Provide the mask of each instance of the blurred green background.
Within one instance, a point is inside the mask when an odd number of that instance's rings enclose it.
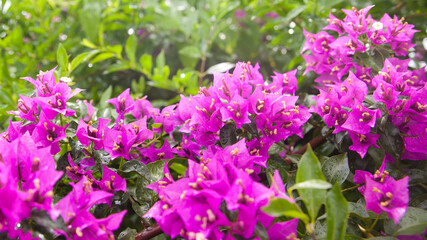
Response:
[[[11,117],[6,111],[15,110],[19,95],[30,95],[33,91],[33,86],[20,78],[27,76],[35,78],[40,70],[46,71],[58,65],[60,77],[70,77],[75,87],[87,89],[82,95],[96,103],[103,92],[111,85],[115,96],[129,86],[134,97],[148,96],[156,107],[177,102],[180,94],[197,94],[199,86],[209,84],[212,72],[228,70],[237,61],[259,62],[265,76],[278,72],[285,72],[297,68],[300,87],[309,87],[313,77],[309,74],[303,77],[301,75],[305,67],[300,51],[304,43],[303,28],[310,32],[318,32],[326,25],[329,11],[339,18],[344,18],[343,8],[361,8],[371,5],[377,5],[369,12],[377,21],[386,13],[403,17],[421,31],[415,35],[416,49],[408,55],[414,59],[413,66],[425,65],[427,40],[427,2],[418,0],[407,1],[391,0],[369,1],[315,0],[294,1],[248,0],[172,0],[166,1],[148,0],[142,1],[124,0],[0,0],[0,129],[5,127]]]

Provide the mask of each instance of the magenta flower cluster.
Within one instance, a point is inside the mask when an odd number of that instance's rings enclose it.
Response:
[[[126,211],[110,215],[104,219],[97,219],[88,211],[96,204],[102,203],[111,204],[114,191],[126,191],[126,181],[104,165],[102,179],[98,180],[91,176],[89,171],[82,171],[69,156],[69,165],[67,169],[67,176],[78,183],[72,183],[73,190],[56,204],[52,203],[54,185],[62,177],[63,173],[56,170],[56,164],[53,156],[60,151],[60,142],[66,139],[65,130],[68,125],[62,126],[62,117],[68,117],[74,115],[75,111],[67,108],[67,101],[82,90],[78,89],[73,91],[65,82],[57,81],[54,75],[55,68],[45,73],[41,72],[35,81],[31,78],[24,78],[35,86],[36,95],[32,98],[23,96],[18,100],[18,112],[12,112],[28,122],[24,125],[20,122],[10,122],[7,132],[1,134],[0,145],[0,192],[2,197],[0,207],[0,232],[7,232],[9,238],[34,239],[30,232],[24,232],[20,226],[21,221],[30,218],[33,209],[46,211],[54,221],[61,217],[66,225],[66,229],[53,229],[58,235],[62,235],[69,239],[115,239],[112,230],[117,230]],[[91,126],[85,124],[86,132],[82,134],[95,141],[100,138]],[[100,120],[98,124],[100,128],[105,127],[108,121]],[[85,168],[93,165],[89,160]],[[82,140],[82,144],[89,143]]]
[[[189,165],[186,176],[176,181],[173,180],[165,164],[165,178],[148,186],[159,194],[159,200],[144,217],[154,217],[164,232],[174,238],[179,235],[187,239],[234,239],[232,235],[239,235],[246,239],[253,238],[256,224],[261,224],[267,231],[269,239],[296,239],[296,230],[298,219],[294,219],[286,222],[273,222],[274,218],[262,212],[260,208],[268,204],[269,200],[276,197],[286,198],[291,202],[295,201],[288,197],[281,179],[276,169],[271,189],[253,179],[250,175],[253,171],[250,167],[253,158],[248,151],[243,140],[222,150],[220,147],[202,151],[199,164],[193,160],[189,160]],[[226,234],[221,230],[228,230]]]
[[[310,110],[322,116],[327,126],[334,129],[334,134],[346,130],[354,143],[349,149],[355,151],[363,158],[370,146],[379,147],[376,143],[379,136],[374,130],[377,120],[382,117],[393,123],[402,132],[405,148],[402,158],[416,160],[427,159],[427,149],[422,145],[427,137],[427,101],[427,81],[424,68],[412,71],[408,69],[409,59],[401,60],[397,58],[389,58],[382,62],[383,66],[375,75],[371,67],[357,64],[354,60],[364,54],[372,52],[380,55],[379,47],[386,45],[392,49],[397,56],[406,56],[408,49],[414,46],[411,42],[415,31],[412,25],[406,23],[396,17],[392,18],[386,14],[379,22],[366,14],[373,6],[359,10],[343,10],[347,15],[342,21],[330,14],[329,25],[323,29],[335,31],[340,36],[336,39],[325,31],[315,34],[305,32],[307,41],[302,52],[310,51],[312,55],[303,55],[307,63],[306,72],[313,71],[320,75],[315,81],[322,85],[318,88],[320,92],[315,98],[317,105]],[[369,93],[373,94],[373,100],[383,103],[383,107],[372,108],[364,99]]]

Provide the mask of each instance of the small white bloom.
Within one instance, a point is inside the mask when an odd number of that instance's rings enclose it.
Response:
[[[371,26],[376,30],[382,30],[383,28],[383,24],[380,22],[376,22]]]

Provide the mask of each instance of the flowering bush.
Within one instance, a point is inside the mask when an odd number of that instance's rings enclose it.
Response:
[[[233,71],[214,74],[211,86],[201,88],[195,96],[180,96],[179,103],[156,109],[146,97],[132,99],[129,88],[114,99],[109,92],[104,93],[99,107],[87,101],[70,100],[84,90],[71,88],[64,77],[58,79],[54,69],[38,74],[36,79],[24,78],[34,86],[33,96],[20,96],[17,111],[9,112],[22,120],[10,123],[0,140],[0,236],[5,238],[42,239],[64,238],[69,239],[143,239],[161,231],[172,238],[198,239],[289,239],[308,238],[335,239],[392,236],[402,239],[423,239],[427,225],[425,202],[426,187],[427,85],[425,69],[410,70],[409,59],[402,59],[412,46],[413,26],[387,14],[378,22],[367,13],[372,8],[344,10],[346,16],[342,21],[331,14],[326,29],[334,32],[305,33],[306,42],[302,52],[307,64],[306,73],[312,71],[320,75],[316,80],[318,96],[297,95],[297,70],[275,74],[267,81],[260,72],[260,66],[239,62]]]

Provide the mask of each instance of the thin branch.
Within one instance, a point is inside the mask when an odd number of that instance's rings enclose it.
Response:
[[[135,236],[135,240],[147,240],[152,238],[156,236],[161,234],[162,232],[161,228],[157,225],[156,225],[152,227],[149,227],[145,229],[141,232],[139,233]]]

